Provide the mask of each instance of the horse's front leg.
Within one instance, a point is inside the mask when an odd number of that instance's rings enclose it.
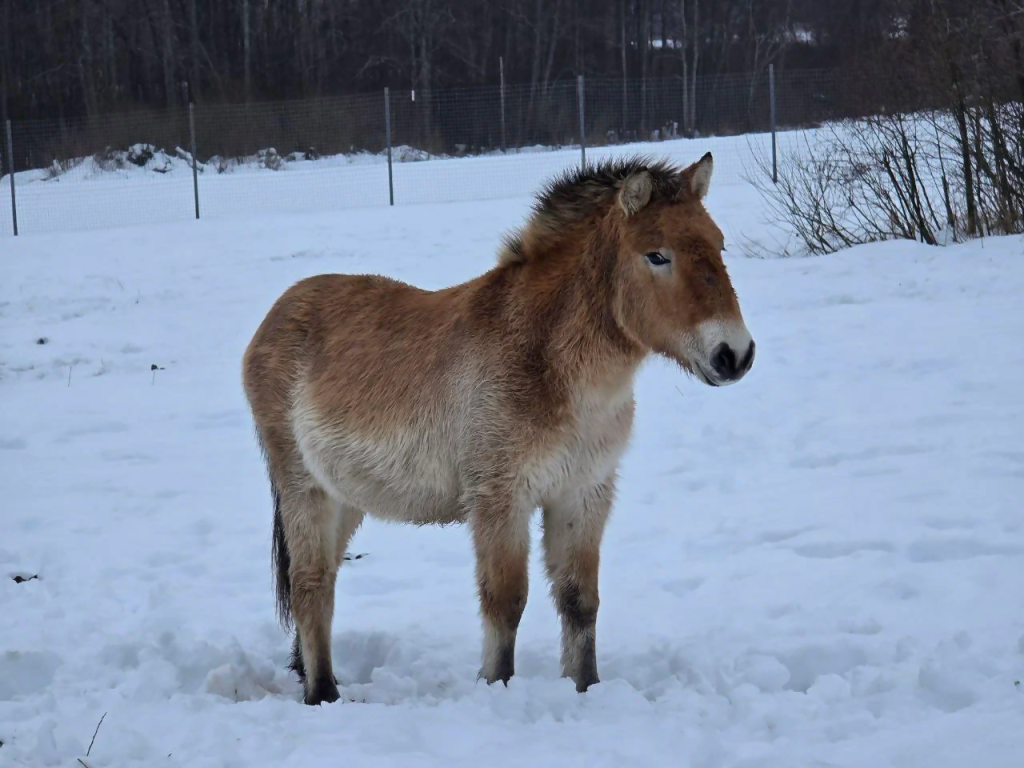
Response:
[[[599,682],[596,655],[596,622],[599,605],[598,580],[601,541],[610,510],[614,493],[613,480],[599,486],[565,493],[543,506],[543,541],[547,574],[551,582],[551,590],[562,625],[561,648],[562,674],[574,681],[578,692],[586,691],[589,686]]]
[[[498,680],[506,683],[513,676],[516,634],[526,603],[528,591],[529,523],[531,515],[509,496],[498,494],[475,499],[469,515],[477,561],[476,570],[484,633],[483,661],[479,676],[490,684]]]

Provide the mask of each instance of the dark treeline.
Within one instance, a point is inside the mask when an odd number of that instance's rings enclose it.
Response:
[[[0,0],[0,79],[3,115],[13,119],[90,117],[140,106],[148,107],[262,101],[377,91],[385,86],[423,91],[469,85],[498,84],[501,61],[507,83],[540,88],[582,74],[590,78],[673,78],[687,80],[731,73],[761,73],[773,62],[777,70],[818,69],[853,70],[885,48],[906,43],[935,0],[433,0]],[[960,5],[968,15],[972,0],[941,0],[945,4]]]

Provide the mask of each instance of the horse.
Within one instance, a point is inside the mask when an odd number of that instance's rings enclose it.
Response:
[[[635,410],[634,379],[639,367],[650,355],[661,355],[708,386],[738,382],[752,367],[755,347],[723,261],[724,236],[703,205],[714,167],[710,152],[687,168],[639,156],[593,164],[561,173],[540,190],[522,228],[503,236],[493,268],[468,281],[432,292],[377,274],[323,274],[303,279],[286,290],[268,312],[244,353],[242,378],[274,499],[272,551],[278,617],[286,631],[295,626],[291,666],[302,682],[304,703],[315,705],[339,700],[330,647],[337,574],[349,541],[366,516],[417,525],[467,523],[472,535],[484,642],[479,679],[507,684],[514,672],[516,634],[527,599],[531,517],[542,510],[544,561],[561,627],[561,668],[580,693],[599,682],[595,631],[599,605],[598,578],[601,538],[613,504],[618,466],[629,439]]]

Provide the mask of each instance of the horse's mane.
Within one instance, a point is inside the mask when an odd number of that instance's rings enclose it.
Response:
[[[652,183],[651,201],[678,198],[683,183],[681,169],[666,161],[656,161],[644,156],[629,156],[566,170],[550,181],[537,195],[529,218],[522,228],[505,236],[499,252],[499,264],[522,262],[528,259],[524,244],[568,228],[607,208],[614,200],[625,179],[638,172],[645,171],[650,175]]]

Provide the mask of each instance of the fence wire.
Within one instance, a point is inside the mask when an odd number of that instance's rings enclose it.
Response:
[[[716,157],[716,182],[740,182],[751,153],[770,146],[771,112],[768,72],[755,75],[629,80],[592,79],[547,84],[390,91],[391,171],[389,175],[384,93],[269,103],[202,105],[187,109],[141,111],[89,119],[12,122],[12,154],[0,135],[0,236],[13,234],[10,170],[14,163],[19,231],[25,233],[158,223],[195,218],[214,218],[332,210],[363,206],[396,205],[530,196],[546,179],[580,163],[584,144],[590,162],[617,155],[643,153],[687,164],[711,150]],[[775,110],[780,131],[812,128],[826,120],[851,116],[833,72],[779,72],[775,85]]]

